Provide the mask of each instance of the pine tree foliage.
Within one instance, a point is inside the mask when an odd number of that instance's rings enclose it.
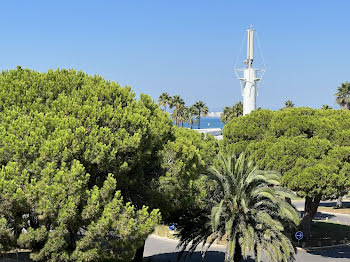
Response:
[[[283,174],[282,183],[306,199],[305,210],[311,211],[303,213],[308,222],[304,225],[304,231],[306,237],[310,229],[312,219],[317,210],[318,204],[321,199],[333,199],[350,189],[350,173],[348,172],[350,163],[350,112],[346,110],[328,110],[305,108],[288,108],[278,111],[262,110],[253,112],[246,116],[230,122],[224,127],[222,146],[223,150],[239,154],[245,151],[261,170],[277,170]]]
[[[218,144],[216,139],[210,135],[206,136],[196,131],[184,128],[175,128],[175,140],[169,141],[160,152],[160,156],[162,160],[162,167],[165,172],[158,180],[154,181],[158,185],[154,187],[160,194],[161,200],[158,204],[162,211],[162,216],[164,220],[171,218],[173,222],[177,222],[177,218],[183,214],[187,209],[191,209],[195,206],[203,206],[207,195],[206,185],[208,181],[201,174],[207,166],[211,164],[218,152]]]
[[[16,247],[32,248],[32,258],[36,261],[100,261],[113,258],[124,262],[133,258],[136,249],[142,246],[147,236],[160,221],[160,214],[158,210],[149,210],[144,206],[151,194],[149,185],[160,166],[158,154],[172,135],[172,123],[149,96],[142,95],[138,101],[129,87],[122,87],[116,83],[105,81],[101,76],[91,76],[72,70],[51,70],[46,73],[41,73],[18,67],[16,70],[3,71],[0,76],[0,251]]]

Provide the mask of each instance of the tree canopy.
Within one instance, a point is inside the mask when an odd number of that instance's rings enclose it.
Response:
[[[175,140],[169,141],[164,147],[160,154],[162,161],[162,167],[165,172],[154,184],[158,185],[153,187],[160,193],[161,201],[158,202],[157,206],[160,206],[164,220],[170,222],[176,222],[183,214],[187,208],[202,207],[207,196],[206,185],[206,178],[200,174],[213,162],[218,152],[218,144],[216,139],[212,136],[203,134],[193,130],[182,128],[175,128]]]
[[[316,212],[319,200],[334,198],[346,191],[350,186],[350,142],[349,138],[350,130],[350,112],[343,110],[326,110],[306,108],[290,108],[279,111],[259,110],[244,117],[231,120],[224,128],[222,145],[225,150],[240,153],[246,151],[257,164],[259,169],[266,170],[276,170],[282,172],[284,185],[295,191],[301,196],[306,197],[306,202],[304,220],[304,227],[308,227],[307,219],[311,220]]]
[[[138,101],[129,87],[122,87],[114,82],[105,81],[101,76],[90,76],[74,70],[50,70],[46,74],[19,67],[15,70],[3,71],[0,75],[0,228],[0,249],[18,246],[32,249],[32,258],[37,261],[97,261],[110,258],[125,261],[133,258],[136,249],[142,245],[147,236],[160,221],[159,210],[150,210],[145,206],[152,194],[149,184],[155,176],[161,175],[161,164],[158,155],[169,139],[173,138],[172,123],[149,96],[142,95]]]

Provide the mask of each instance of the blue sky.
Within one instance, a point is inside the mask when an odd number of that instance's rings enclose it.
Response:
[[[14,68],[18,65],[41,71],[46,71],[51,68],[72,68],[92,74],[99,74],[110,80],[132,86],[138,96],[141,93],[150,94],[155,100],[164,91],[182,96],[189,105],[201,98],[214,112],[226,105],[232,105],[242,99],[239,83],[234,74],[233,67],[239,52],[245,30],[252,24],[258,32],[265,60],[267,71],[260,87],[257,104],[263,108],[278,109],[283,107],[284,101],[290,99],[298,106],[308,106],[317,108],[326,103],[336,108],[334,94],[340,83],[350,79],[350,21],[349,17],[350,1],[343,0],[277,1],[207,1],[203,0],[163,1],[28,1],[2,1],[1,15],[0,68],[5,69]]]

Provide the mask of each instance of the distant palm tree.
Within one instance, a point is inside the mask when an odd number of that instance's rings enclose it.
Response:
[[[285,107],[283,108],[290,108],[294,107],[294,103],[290,100],[287,100],[285,103]]]
[[[198,120],[198,129],[200,129],[200,118],[206,116],[208,112],[208,108],[203,101],[200,100],[196,102],[193,106],[196,111],[196,116]]]
[[[225,106],[222,113],[221,118],[221,122],[225,123],[229,122],[232,118],[233,114],[233,108],[228,106]]]
[[[235,106],[229,107],[227,106],[225,107],[221,116],[221,122],[226,123],[228,122],[235,117],[238,117],[243,115],[243,106],[242,102],[239,102],[234,105]]]
[[[179,226],[181,255],[190,244],[189,252],[193,252],[198,245],[210,239],[209,245],[204,254],[215,240],[226,236],[228,241],[225,261],[232,261],[237,262],[247,258],[248,252],[253,252],[255,256],[255,261],[261,261],[261,255],[263,251],[270,261],[291,261],[295,255],[294,247],[290,239],[292,230],[295,230],[300,221],[299,212],[290,204],[283,199],[294,195],[280,185],[281,174],[271,171],[259,171],[254,164],[245,157],[244,153],[237,158],[233,155],[224,155],[220,153],[215,163],[207,170],[206,175],[214,182],[214,191],[211,195],[210,214],[205,216],[201,215],[189,222],[193,224],[189,227]]]
[[[186,113],[187,113],[185,104],[180,104],[178,108],[178,118],[177,116],[178,126],[179,126],[181,122],[181,126],[183,127],[184,122],[188,121],[187,120],[187,118]]]
[[[170,103],[170,108],[176,107],[175,108],[175,109],[173,113],[172,112],[173,119],[176,125],[178,125],[179,109],[180,106],[185,104],[183,99],[178,95],[174,95],[171,99],[169,105]]]
[[[243,104],[241,101],[237,103],[233,106],[233,112],[235,117],[238,117],[243,115]]]
[[[324,106],[323,104],[321,109],[326,110],[332,109],[332,107],[328,105],[324,104]]]
[[[171,98],[169,94],[165,92],[163,92],[159,97],[158,101],[158,105],[160,105],[164,107],[164,111],[166,112],[167,104],[170,102]]]
[[[194,106],[189,106],[191,107],[186,107],[185,113],[186,117],[186,121],[190,126],[191,129],[193,129],[194,118],[196,115],[196,108],[195,110]]]
[[[347,81],[343,83],[337,88],[337,93],[335,94],[336,98],[336,103],[339,104],[341,109],[345,109],[349,110],[350,108],[350,83]]]

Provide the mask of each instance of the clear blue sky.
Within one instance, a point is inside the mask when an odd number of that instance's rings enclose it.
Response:
[[[179,94],[190,104],[201,98],[213,111],[241,100],[239,81],[235,77],[233,70],[234,63],[238,55],[245,30],[252,24],[258,32],[267,68],[257,101],[258,105],[264,108],[277,109],[283,107],[284,101],[290,99],[298,106],[308,106],[317,108],[326,103],[336,108],[334,94],[340,83],[350,79],[350,21],[349,17],[350,1],[345,0],[284,1],[207,1],[203,0],[193,1],[150,1],[26,1],[3,1],[1,5],[1,14],[0,69],[11,69],[19,65],[41,71],[46,71],[51,68],[74,68],[92,74],[98,74],[124,85],[131,85],[137,95],[144,93],[151,95],[155,100],[164,90],[172,95]]]

